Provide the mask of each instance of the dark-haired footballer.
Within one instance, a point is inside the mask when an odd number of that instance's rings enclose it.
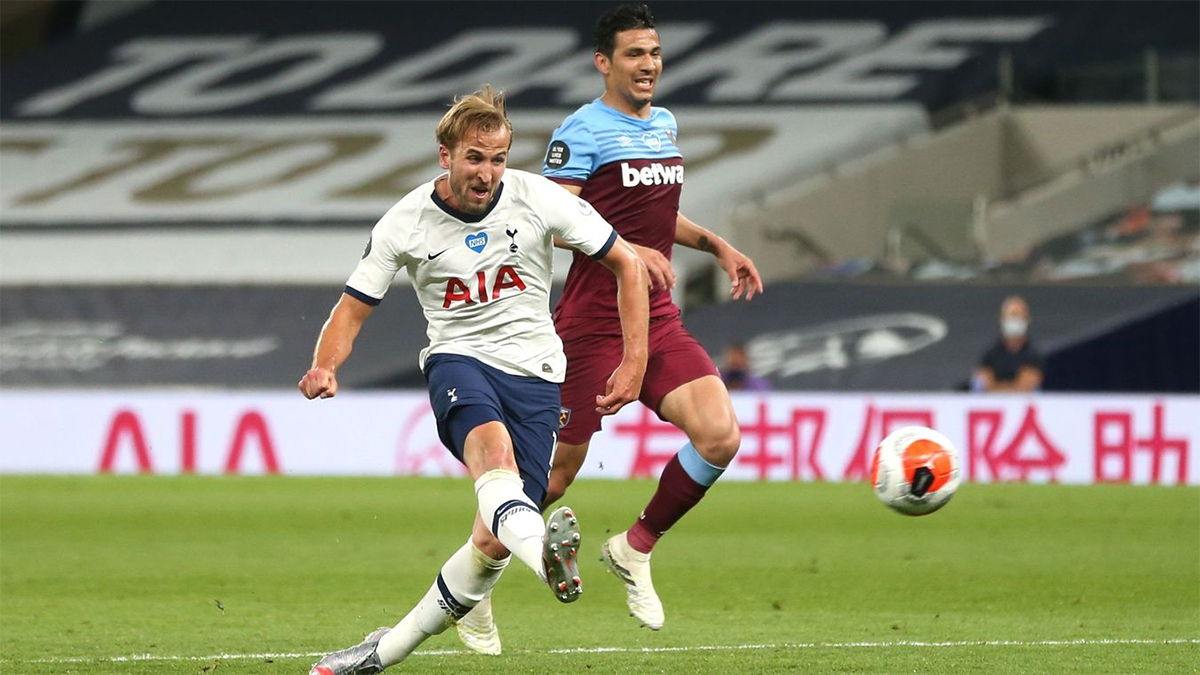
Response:
[[[593,63],[604,79],[604,94],[567,117],[551,138],[542,174],[591,204],[635,248],[651,275],[649,355],[639,401],[687,434],[688,440],[664,468],[655,494],[628,530],[607,539],[602,548],[603,561],[624,581],[630,613],[645,627],[658,631],[664,623],[664,610],[651,581],[649,558],[660,537],[698,503],[733,459],[740,445],[740,430],[728,392],[706,352],[685,329],[670,293],[674,280],[670,259],[675,243],[711,253],[730,277],[732,297],[750,299],[764,288],[753,262],[719,237],[678,212],[685,173],[675,117],[669,110],[651,104],[662,69],[662,49],[652,14],[645,5],[620,5],[599,18]],[[621,332],[611,273],[576,253],[553,318],[569,362],[562,391],[565,422],[561,431],[543,509],[562,496],[583,465],[592,435],[600,429],[601,416],[593,400],[619,363]],[[500,645],[488,598],[459,623],[459,635],[468,647],[484,653],[499,653]]]

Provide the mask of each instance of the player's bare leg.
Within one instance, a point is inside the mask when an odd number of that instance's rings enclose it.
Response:
[[[539,510],[523,492],[523,482],[520,477],[513,452],[513,442],[506,428],[499,422],[491,421],[479,425],[469,433],[464,442],[463,459],[475,483],[479,520],[500,543],[541,576],[540,540],[544,534],[544,525]]]
[[[492,609],[490,592],[480,603],[459,622],[457,627],[461,641],[471,650],[481,654],[496,655],[501,653],[500,640]],[[547,494],[541,505],[543,512],[547,510],[562,497],[580,470],[587,453],[588,444],[572,445],[560,443],[555,453]]]
[[[478,512],[488,530],[513,554],[537,573],[553,590],[556,598],[563,602],[573,602],[582,591],[575,558],[580,539],[577,520],[569,508],[561,508],[543,522],[540,507],[533,504],[523,490],[523,482],[518,473],[510,434],[501,423],[492,421],[479,425],[470,432],[464,443],[464,460],[473,478],[479,506]]]
[[[477,574],[494,574],[494,581],[478,604],[457,622],[457,631],[463,644],[476,653],[487,655],[499,655],[503,650],[491,607],[491,590],[510,558],[509,551],[494,537],[477,512],[472,541],[479,550],[491,559],[480,565]],[[578,584],[577,552],[579,543],[577,522],[572,511],[565,507],[552,514],[546,525],[546,539],[543,557],[548,582],[553,586],[560,601],[570,602],[577,598],[582,589]],[[573,588],[568,592],[562,587],[564,583]]]
[[[669,392],[660,403],[659,411],[667,421],[684,431],[702,459],[716,467],[725,468],[732,462],[740,446],[740,430],[729,394],[723,382],[717,376],[705,376],[689,382]]]
[[[627,531],[610,538],[603,546],[602,561],[625,582],[630,612],[647,628],[658,631],[665,621],[665,614],[653,584],[650,572],[650,555],[659,538],[702,499],[707,490],[719,477],[735,456],[740,444],[740,432],[730,398],[724,384],[716,376],[705,376],[682,385],[666,395],[658,407],[662,416],[687,434],[689,441],[664,468],[655,493],[634,525]]]
[[[502,654],[502,646],[491,608],[491,588],[479,603],[457,622],[456,629],[461,641],[470,650],[480,654],[496,656]],[[496,582],[510,559],[509,552],[489,531],[477,512],[471,540],[487,557],[497,562],[495,570]]]
[[[324,657],[312,669],[309,675],[371,675],[405,659],[420,644],[461,619],[490,592],[508,561],[510,551],[533,569],[563,603],[575,600],[582,591],[576,560],[580,540],[577,521],[568,507],[559,508],[545,523],[538,508],[524,494],[512,448],[512,440],[502,423],[489,421],[472,429],[464,443],[464,460],[474,480],[479,505],[471,539],[448,560],[423,598],[393,629],[379,629],[360,644]]]
[[[458,622],[458,636],[467,648],[480,654],[496,655],[500,654],[500,631],[496,627],[495,616],[492,612],[492,596],[489,592],[479,604]],[[542,512],[546,511],[563,496],[583,466],[583,461],[587,456],[588,444],[574,445],[559,443],[554,455],[554,464],[550,471],[550,484],[542,504]],[[483,526],[481,522],[476,525],[476,529]]]
[[[588,453],[590,442],[585,442],[581,444],[569,444],[560,442],[555,453],[549,478],[547,494],[542,503],[543,510],[547,509],[561,498],[573,482],[581,469]]]
[[[310,671],[310,675],[372,675],[402,661],[428,638],[443,632],[490,592],[509,560],[508,551],[477,519],[471,539],[445,562],[434,582],[420,601],[395,627],[376,630],[357,645],[325,656]]]

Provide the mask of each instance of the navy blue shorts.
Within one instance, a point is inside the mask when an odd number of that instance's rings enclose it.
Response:
[[[540,505],[546,494],[553,453],[557,442],[561,409],[560,385],[539,378],[510,375],[470,357],[450,354],[433,354],[426,359],[424,373],[429,386],[430,399],[436,418],[439,438],[459,461],[463,462],[463,443],[468,433],[478,425],[491,421],[500,421],[513,439],[515,459],[524,484],[524,492],[536,505]]]

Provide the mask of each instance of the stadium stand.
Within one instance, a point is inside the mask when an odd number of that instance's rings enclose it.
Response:
[[[1054,353],[1195,298],[1196,219],[1191,205],[1137,211],[1200,177],[1200,95],[1196,92],[1197,7],[1188,3],[1158,3],[1151,13],[1132,3],[958,3],[673,3],[658,10],[668,62],[658,97],[678,115],[689,175],[682,208],[753,256],[769,282],[767,301],[756,307],[710,306],[723,282],[704,256],[685,250],[677,256],[689,324],[715,355],[734,337],[762,347],[780,330],[854,332],[877,314],[929,316],[865,334],[876,355],[853,368],[768,373],[777,388],[948,390],[959,386],[992,324],[968,321],[967,308],[992,308],[1011,284],[1024,289],[1037,307],[1039,336]],[[511,166],[537,170],[550,132],[564,115],[599,92],[589,57],[591,22],[605,3],[567,3],[548,16],[539,3],[474,3],[472,28],[448,19],[462,4],[305,2],[284,13],[274,3],[133,2],[97,15],[89,2],[74,18],[75,31],[5,57],[0,82],[0,376],[6,386],[291,386],[331,303],[376,219],[398,196],[436,173],[429,130],[449,97],[488,81],[509,91],[517,137]],[[349,387],[420,385],[414,354],[424,335],[405,316],[417,309],[409,291],[397,291],[363,338],[343,377]],[[1103,282],[1104,294],[1039,283]],[[1046,387],[1070,389],[1073,383],[1049,378]],[[1174,330],[1193,335],[1185,316]]]
[[[735,242],[753,256],[768,277],[785,279],[824,269],[836,274],[880,269],[906,273],[913,259],[931,259],[952,267],[943,271],[945,277],[972,278],[984,276],[992,266],[1026,256],[1031,248],[1105,217],[1149,202],[1159,190],[1200,177],[1200,112],[1190,105],[1143,107],[1003,107],[923,137],[892,146],[776,194],[769,203],[742,209],[732,230]],[[926,267],[916,278],[932,278],[936,271]],[[864,259],[867,264],[847,265],[847,261]],[[793,242],[793,247],[779,247],[779,241]]]

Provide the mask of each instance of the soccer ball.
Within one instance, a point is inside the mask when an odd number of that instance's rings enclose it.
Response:
[[[885,505],[903,514],[917,516],[932,513],[946,504],[956,491],[960,481],[957,451],[946,437],[934,430],[920,426],[908,426],[892,432],[877,446],[871,465],[870,478],[876,497]]]

